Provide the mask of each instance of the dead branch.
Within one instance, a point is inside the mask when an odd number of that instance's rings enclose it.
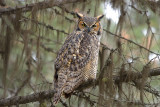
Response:
[[[115,82],[115,83],[124,82],[128,82],[142,78],[142,75],[144,75],[140,72],[132,72],[124,71],[121,78],[119,77],[121,76],[117,76],[114,78]],[[160,75],[160,68],[154,68],[156,69],[151,69],[148,74],[148,77],[156,76]]]
[[[41,100],[50,98],[54,95],[54,91],[52,90],[47,90],[49,91],[44,91],[28,95],[24,96],[17,96],[9,98],[3,99],[0,100],[0,106],[6,106],[20,104],[24,104],[32,102],[35,102]],[[124,71],[123,76],[122,75],[121,80],[119,76],[117,76],[114,78],[115,82],[115,83],[124,82],[129,82],[129,80],[131,81],[142,78],[142,74],[141,73],[137,73],[131,72],[133,73],[129,73],[126,71]],[[98,78],[97,80],[93,82],[93,80],[91,83],[91,81],[85,84],[80,86],[81,87],[77,89],[80,90],[87,88],[85,87],[90,87],[98,84]],[[160,68],[155,68],[157,69],[151,69],[149,72],[148,77],[155,76],[159,76],[160,74]],[[133,77],[131,78],[128,77]]]
[[[160,56],[160,54],[154,52],[142,46],[131,40],[125,38],[119,35],[113,33],[105,29],[102,29],[109,34],[110,34],[117,37],[127,41],[136,45],[143,49],[144,49],[149,52]]]
[[[13,14],[17,12],[18,11],[25,12],[32,11],[35,6],[37,10],[39,10],[53,7],[54,6],[65,5],[63,4],[74,3],[79,1],[83,1],[81,0],[46,0],[46,1],[35,3],[27,4],[24,6],[9,7],[7,8],[0,8],[0,16],[9,14]]]
[[[160,97],[160,95],[159,91],[158,91],[147,84],[145,84],[145,87],[143,89],[147,92],[152,94],[158,97]],[[135,83],[130,85],[137,87],[135,88],[140,89],[141,83],[138,81],[134,81],[134,82]]]
[[[131,101],[125,100],[121,100],[114,98],[106,98],[103,100],[108,101],[106,100],[112,99],[115,103],[122,102],[123,102],[130,105],[132,104],[133,105],[156,105],[157,103],[156,104],[154,103],[150,104],[152,103],[142,103],[139,101]],[[82,92],[83,94],[87,94],[91,96],[97,97],[98,99],[99,96],[91,93],[89,92]],[[81,97],[83,95],[79,96],[80,97],[84,99],[86,99],[86,98],[83,97],[85,96]],[[97,103],[95,100],[94,103]],[[77,96],[79,95],[73,94]],[[87,99],[87,100],[88,100],[89,99]],[[102,104],[101,103],[101,105],[102,105]]]
[[[32,94],[25,96],[17,96],[9,98],[3,99],[0,100],[0,106],[6,106],[20,104],[24,104],[32,102],[41,101],[39,100],[50,98],[54,95],[54,91],[52,90],[48,90],[50,91],[45,91]]]
[[[47,28],[48,29],[54,30],[58,32],[60,32],[64,34],[69,35],[69,33],[68,33],[63,30],[57,29],[50,25],[48,25],[44,23],[31,19],[28,18],[23,16],[23,19],[26,20],[30,20],[35,23],[43,26]]]
[[[15,94],[16,97],[20,91],[24,88],[26,84],[30,81],[31,75],[32,72],[28,70],[28,74],[27,77],[20,86],[17,90]]]
[[[75,20],[68,18],[70,17],[63,16],[65,15],[57,10],[58,9],[53,9],[51,10],[55,10],[54,11],[57,15],[61,15],[62,16],[67,20],[70,22],[74,22],[75,24]],[[64,11],[73,15],[76,14],[74,12],[70,12],[65,8],[64,7],[62,8],[59,6],[62,10],[66,10]]]

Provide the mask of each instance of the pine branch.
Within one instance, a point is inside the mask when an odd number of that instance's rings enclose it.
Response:
[[[119,35],[113,33],[105,29],[103,29],[104,31],[112,35],[127,41],[133,44],[138,46],[143,49],[144,49],[149,52],[157,55],[160,56],[160,54],[154,52],[142,46],[131,40],[125,38]]]
[[[84,1],[82,0],[46,0],[46,1],[35,3],[27,4],[24,6],[9,7],[7,8],[0,8],[0,16],[9,14],[13,14],[17,12],[17,11],[26,12],[31,11],[36,7],[37,10],[39,10],[53,7],[54,6],[65,5],[63,4],[73,3],[81,1]]]
[[[44,91],[28,95],[24,96],[17,96],[9,98],[3,99],[0,100],[0,106],[6,106],[20,104],[24,104],[32,102],[40,101],[40,100],[52,98],[54,94],[54,91],[52,90],[47,90],[49,91]],[[118,76],[114,78],[115,82],[115,83],[122,82],[128,82],[129,80],[131,81],[142,78],[142,74],[140,73],[133,73],[135,72],[129,73],[127,71],[125,72],[124,73],[122,78],[121,76],[121,80],[119,77],[120,76]],[[160,68],[155,68],[157,69],[151,69],[149,72],[149,73],[148,77],[155,76],[159,76],[160,74]],[[86,86],[88,87],[97,85],[98,79],[97,80],[93,82],[89,82],[85,84],[80,86],[81,87],[77,89],[79,90],[82,90],[86,88]],[[130,78],[131,77],[133,78]]]
[[[24,96],[17,96],[9,98],[3,99],[0,100],[0,106],[7,106],[21,104],[26,104],[27,103],[39,101],[45,99],[50,98],[54,95],[54,91],[52,90],[48,90],[50,91],[45,91],[32,94]]]
[[[127,82],[134,81],[134,80],[142,78],[142,76],[143,74],[139,72],[132,72],[124,71],[122,75],[122,77],[118,76],[117,75],[114,79],[116,84],[117,83],[118,84],[120,82]],[[159,76],[160,74],[160,67],[157,68],[153,69],[152,69],[149,71],[148,76],[149,77],[155,76]]]
[[[64,34],[69,35],[69,33],[68,33],[63,30],[57,29],[50,25],[48,25],[44,23],[40,22],[36,20],[30,19],[26,17],[23,16],[23,19],[26,20],[30,20],[35,23],[43,26],[47,28],[47,29],[54,30],[58,32],[60,32]]]

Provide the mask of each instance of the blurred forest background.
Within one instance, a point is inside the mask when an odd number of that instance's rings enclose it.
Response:
[[[52,101],[52,97],[54,93],[53,89],[54,61],[58,51],[61,47],[65,39],[76,27],[76,23],[77,19],[74,13],[79,12],[91,16],[96,16],[102,14],[106,15],[101,22],[103,30],[101,41],[101,46],[99,56],[99,64],[97,78],[94,83],[86,84],[92,86],[90,90],[91,91],[83,90],[86,86],[81,87],[82,89],[77,89],[70,98],[65,101],[60,101],[57,107],[118,107],[159,107],[160,105],[160,36],[160,0],[0,0],[0,107],[6,106],[10,107],[13,105],[16,107],[53,107]]]

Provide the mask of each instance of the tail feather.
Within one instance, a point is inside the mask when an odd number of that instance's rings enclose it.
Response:
[[[56,104],[57,104],[60,99],[62,94],[63,94],[63,89],[65,88],[63,88],[65,85],[67,78],[66,72],[68,72],[66,70],[62,69],[61,68],[61,72],[60,70],[57,76],[54,76],[57,78],[54,78],[54,90],[56,91],[53,98],[53,103]]]
[[[59,91],[55,93],[53,98],[53,102],[55,106],[59,101],[61,97],[62,93],[62,91]]]

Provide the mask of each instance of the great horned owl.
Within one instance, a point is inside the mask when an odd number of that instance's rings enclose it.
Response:
[[[55,63],[54,88],[55,90],[53,101],[55,105],[59,100],[62,94],[66,96],[72,93],[79,86],[89,80],[93,80],[96,79],[97,68],[98,64],[98,56],[100,41],[101,28],[100,21],[103,17],[105,15],[101,15],[96,17],[87,17],[82,14],[78,13],[77,12],[77,17],[79,18],[77,26],[77,28],[73,33],[68,36],[58,54]]]

